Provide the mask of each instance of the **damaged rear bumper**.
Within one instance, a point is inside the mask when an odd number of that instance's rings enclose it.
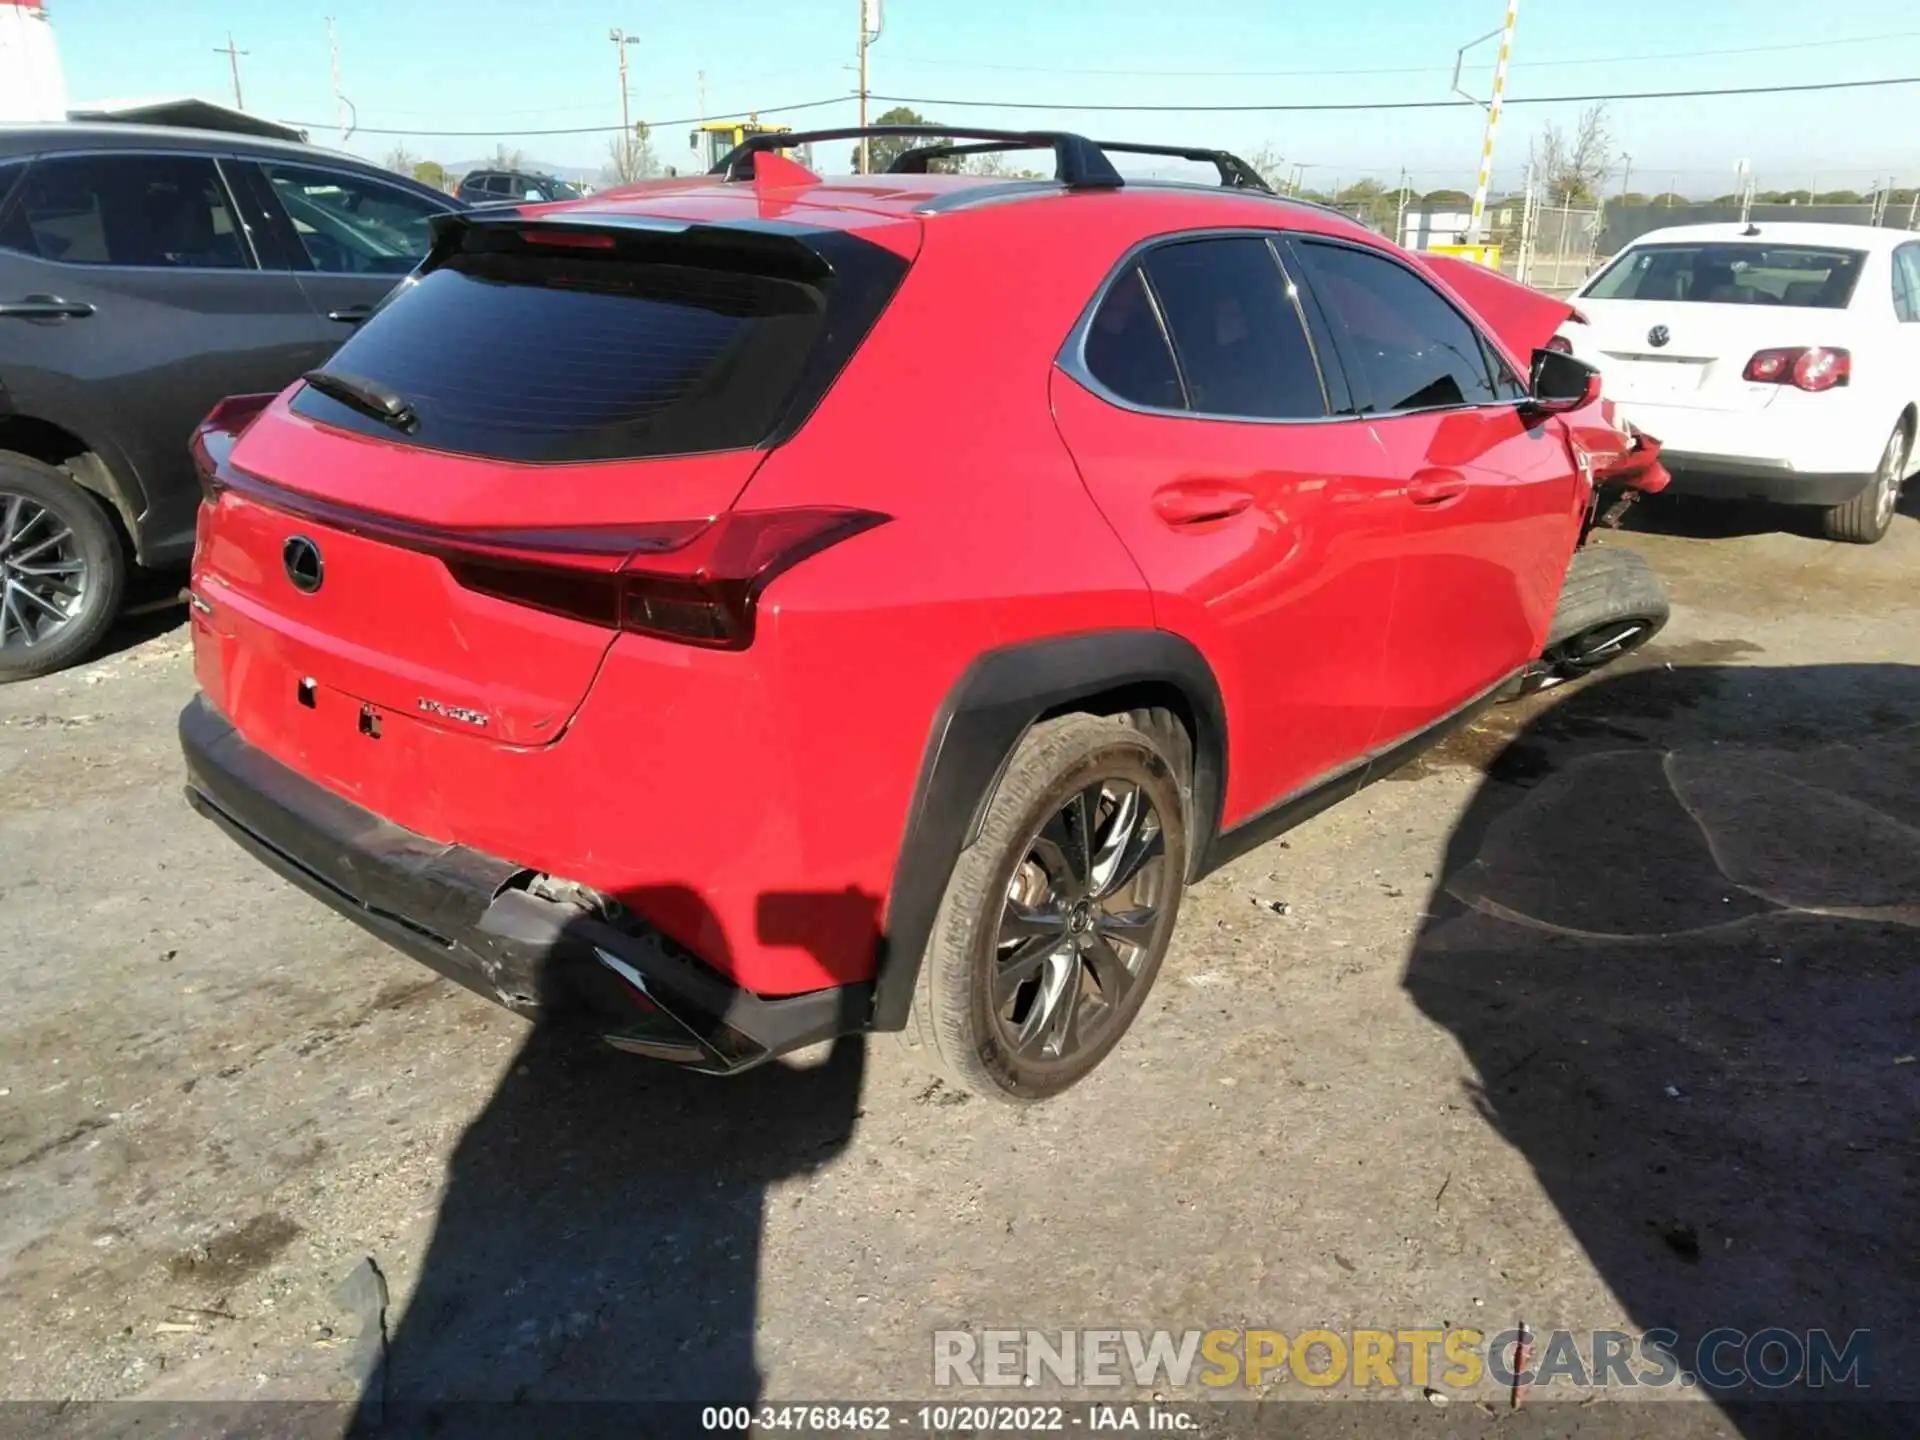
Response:
[[[540,875],[506,860],[460,846],[443,845],[387,822],[295,773],[253,746],[200,695],[180,716],[179,731],[187,766],[189,803],[272,869],[389,944],[490,1000],[523,1014],[583,1021],[618,1048],[714,1074],[737,1072],[778,1054],[864,1028],[871,1012],[871,986],[863,983],[787,997],[764,998],[741,989],[646,925],[536,894]]]

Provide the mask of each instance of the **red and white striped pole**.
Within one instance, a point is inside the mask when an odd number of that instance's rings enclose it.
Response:
[[[1484,212],[1489,196],[1492,171],[1492,157],[1502,110],[1504,89],[1507,78],[1519,0],[1509,0],[1502,30],[1484,139],[1482,156],[1467,235],[1468,244],[1478,244],[1481,238]]]

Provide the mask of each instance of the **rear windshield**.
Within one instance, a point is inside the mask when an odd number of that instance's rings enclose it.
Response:
[[[415,423],[403,430],[307,386],[294,399],[295,410],[329,424],[431,449],[520,462],[560,462],[682,455],[755,447],[775,440],[815,404],[896,285],[905,262],[867,242],[825,231],[823,248],[840,250],[838,269],[794,249],[810,263],[779,266],[806,276],[763,274],[732,257],[714,266],[573,251],[459,253],[411,283],[335,354],[325,369],[385,386],[411,408]]]
[[[1839,309],[1849,304],[1865,252],[1835,248],[1742,242],[1640,245],[1625,252],[1584,291],[1586,297],[1601,300],[1643,300]]]

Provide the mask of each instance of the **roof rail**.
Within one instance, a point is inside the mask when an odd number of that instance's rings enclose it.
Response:
[[[1125,183],[1099,146],[1076,133],[1053,131],[1014,131],[931,125],[877,125],[808,131],[769,132],[748,137],[712,167],[711,174],[734,180],[751,178],[751,157],[760,152],[777,151],[815,142],[848,139],[897,137],[945,140],[960,138],[994,142],[988,149],[1051,149],[1055,155],[1056,179],[1068,189],[1113,189]],[[896,173],[924,173],[924,165],[917,171],[903,168],[900,162],[918,154],[949,153],[944,147],[921,147],[898,158],[891,169]]]
[[[1252,166],[1231,152],[1219,149],[1155,145],[1131,142],[1088,141],[1100,152],[1162,156],[1215,165],[1222,187],[1255,190],[1271,194],[1273,190]],[[925,173],[931,161],[952,156],[1011,151],[1036,147],[1018,140],[997,140],[984,143],[961,145],[939,145],[917,148],[898,155],[888,168],[889,173]]]

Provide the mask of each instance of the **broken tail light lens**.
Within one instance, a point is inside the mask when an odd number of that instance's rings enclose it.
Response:
[[[1852,362],[1847,349],[1828,347],[1783,347],[1762,350],[1754,354],[1743,371],[1743,379],[1756,383],[1789,384],[1804,391],[1817,393],[1849,384]]]

